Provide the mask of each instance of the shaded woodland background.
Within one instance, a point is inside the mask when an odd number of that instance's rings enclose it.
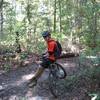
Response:
[[[0,0],[0,68],[1,72],[3,70],[8,71],[13,68],[29,65],[33,63],[35,59],[38,59],[38,56],[43,53],[46,47],[46,45],[41,35],[42,32],[46,30],[50,30],[52,34],[52,37],[60,41],[62,45],[63,49],[63,53],[71,53],[78,54],[79,56],[80,72],[80,76],[77,77],[74,76],[70,77],[69,76],[70,84],[74,85],[74,83],[73,79],[79,80],[79,79],[81,75],[85,77],[86,79],[87,80],[92,81],[88,84],[90,84],[91,90],[93,94],[99,95],[97,100],[100,100],[100,0]]]

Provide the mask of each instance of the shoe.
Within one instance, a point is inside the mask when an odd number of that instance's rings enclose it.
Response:
[[[31,79],[28,84],[28,85],[30,88],[36,86],[37,82],[37,79]]]

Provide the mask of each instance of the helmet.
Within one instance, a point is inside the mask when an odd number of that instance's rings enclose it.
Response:
[[[42,34],[43,38],[44,37],[50,36],[50,32],[48,31],[44,31]]]

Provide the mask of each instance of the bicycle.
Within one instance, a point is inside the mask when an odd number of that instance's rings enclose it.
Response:
[[[49,78],[48,76],[49,82],[49,87],[50,91],[54,97],[57,97],[63,94],[63,88],[64,90],[63,85],[63,84],[61,80],[61,79],[65,79],[67,75],[66,71],[65,70],[61,65],[56,62],[55,62],[48,67],[49,69]]]
[[[63,65],[61,65],[55,61],[56,62],[54,62],[48,66],[49,72],[48,81],[49,89],[52,95],[55,97],[61,96],[64,92],[63,93],[64,88],[63,83],[61,80],[65,79],[67,75],[67,74],[65,70],[62,66]],[[42,58],[43,58],[43,57],[42,56]],[[41,61],[41,60],[40,59],[40,61]]]

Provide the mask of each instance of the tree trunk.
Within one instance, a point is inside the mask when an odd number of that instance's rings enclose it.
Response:
[[[96,5],[96,1],[94,0],[92,0],[93,6],[93,26],[92,27],[93,31],[92,29],[93,37],[93,48],[97,47],[96,46],[96,40],[97,28],[97,12],[95,11]]]
[[[31,18],[30,5],[30,0],[28,0],[27,5],[26,11],[27,13],[27,17],[29,25],[31,24]]]
[[[54,7],[54,32],[56,32],[56,0],[55,0]]]
[[[62,27],[61,18],[62,11],[61,13],[61,0],[59,0],[59,11],[60,15],[59,13],[60,25],[60,33],[62,31]]]
[[[0,5],[0,33],[3,34],[3,0],[1,0]]]

